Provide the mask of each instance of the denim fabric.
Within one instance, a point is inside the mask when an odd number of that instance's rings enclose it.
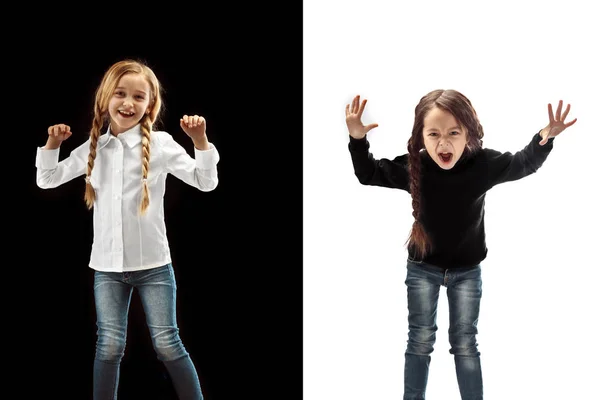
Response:
[[[133,289],[137,289],[144,310],[154,349],[159,360],[163,362],[168,371],[179,399],[194,400],[203,399],[196,370],[179,336],[179,331],[176,320],[176,285],[172,265],[168,264],[161,267],[145,270],[129,272],[107,272],[95,271],[94,280],[94,293],[98,327],[93,380],[93,400],[113,400],[117,398],[120,364],[125,350],[128,313]]]
[[[436,323],[437,309],[440,287],[444,285],[447,289],[449,316],[449,332],[450,353],[454,355],[456,374],[462,400],[483,400],[483,388],[480,358],[476,340],[478,322],[482,292],[481,267],[444,269],[424,263],[408,261],[406,283],[407,288],[409,333],[405,356],[404,383],[404,400],[424,400],[425,396],[430,362],[435,343],[437,327]]]

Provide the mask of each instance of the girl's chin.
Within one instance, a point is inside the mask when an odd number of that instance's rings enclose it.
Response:
[[[449,170],[453,168],[454,167],[454,163],[453,162],[449,163],[443,163],[439,162],[437,163],[439,167],[445,170]]]

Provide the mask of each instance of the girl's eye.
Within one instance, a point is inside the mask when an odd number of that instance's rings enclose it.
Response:
[[[454,131],[450,133],[452,134],[450,135],[459,135],[460,133],[461,132]]]

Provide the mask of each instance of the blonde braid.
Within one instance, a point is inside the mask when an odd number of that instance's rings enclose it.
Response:
[[[141,127],[142,137],[142,197],[140,207],[140,213],[144,215],[149,205],[149,193],[147,180],[149,171],[150,163],[150,139],[151,123],[149,118],[146,114],[142,120],[140,127]]]
[[[95,162],[97,144],[100,133],[102,126],[102,118],[98,115],[101,115],[97,113],[93,121],[92,127],[90,135],[90,142],[88,159],[86,175],[86,185],[84,199],[86,203],[88,209],[92,209],[95,199],[95,191],[90,182],[92,170],[93,170]]]

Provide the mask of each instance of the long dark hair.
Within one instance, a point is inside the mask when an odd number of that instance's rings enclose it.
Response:
[[[474,153],[482,148],[482,140],[484,133],[476,112],[468,98],[458,91],[449,89],[438,89],[430,92],[421,98],[415,109],[415,118],[411,136],[407,145],[409,158],[408,160],[410,191],[412,200],[414,222],[407,243],[408,247],[414,250],[415,256],[421,259],[431,251],[431,242],[420,220],[421,206],[421,194],[420,190],[421,176],[421,162],[420,153],[424,146],[423,130],[425,117],[432,108],[437,107],[452,114],[455,118],[467,131],[467,142],[463,157]]]

